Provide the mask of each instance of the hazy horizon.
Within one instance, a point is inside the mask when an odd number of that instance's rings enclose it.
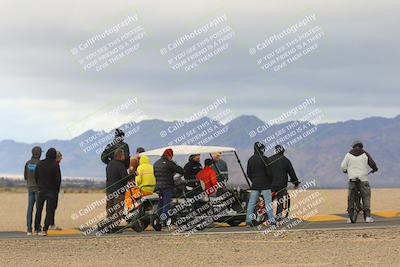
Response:
[[[119,0],[113,2],[88,0],[83,3],[66,2],[58,3],[48,0],[36,2],[7,1],[0,12],[0,33],[4,39],[0,45],[0,85],[2,96],[0,100],[0,140],[9,139],[27,142],[38,142],[55,138],[64,140],[76,135],[69,131],[69,126],[90,118],[90,123],[82,126],[80,132],[92,128],[109,130],[126,121],[135,121],[145,119],[182,120],[220,98],[226,98],[225,106],[236,116],[240,114],[252,114],[264,121],[268,121],[310,97],[316,97],[316,106],[325,112],[321,122],[335,122],[372,116],[393,117],[399,115],[398,99],[400,99],[399,52],[396,45],[399,41],[397,17],[392,13],[400,7],[398,2],[385,0],[378,3],[359,1],[318,1],[302,0],[289,3],[276,0],[268,1],[255,0],[251,3],[233,3],[229,0],[213,1],[191,1],[175,0],[163,2],[136,1],[133,5]],[[215,40],[211,57],[202,57],[193,64],[179,69],[182,52],[193,56],[194,47],[203,47],[201,40]],[[116,112],[108,121],[96,115],[99,110],[123,103],[127,98],[135,102],[134,110],[142,112],[131,114]],[[105,57],[104,47],[122,47],[121,40],[127,40],[133,35],[134,46],[125,49],[123,57],[110,57],[107,65],[94,65]],[[300,47],[300,56],[293,52],[295,45]],[[280,62],[270,68],[271,58]]]
[[[350,119],[339,121],[330,121],[328,122],[322,121],[318,123],[315,123],[315,125],[334,123],[342,123],[350,121],[358,121],[373,118],[393,119],[399,116],[400,116],[400,114],[391,117],[375,116],[369,116],[364,118],[354,119]],[[22,140],[18,140],[10,138],[2,139],[0,139],[0,142],[10,140],[10,141],[14,141],[20,143],[34,144],[47,142],[53,140],[68,141],[80,135],[81,134],[65,139],[56,138],[52,138],[45,140],[29,142]],[[161,119],[153,118],[148,118],[141,120],[134,123],[139,123],[144,121],[159,120]],[[170,123],[181,122],[183,120],[161,120],[168,123]],[[236,117],[233,119],[236,119],[243,116],[256,116],[254,115],[243,114]],[[105,130],[88,129],[87,131],[93,130],[94,131],[103,131]],[[294,120],[288,120],[281,123],[291,122],[289,121],[294,121],[297,119],[292,119]],[[267,122],[260,118],[256,117],[264,122]],[[113,130],[109,131],[104,131],[107,132],[112,132]],[[207,116],[203,117],[201,118],[206,118]],[[130,122],[127,122],[123,124],[126,124]],[[220,122],[220,123],[225,124],[227,123],[224,123]]]

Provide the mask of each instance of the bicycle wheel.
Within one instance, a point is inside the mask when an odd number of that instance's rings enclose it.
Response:
[[[253,215],[254,215],[254,218],[252,218],[252,224],[253,226],[257,226],[260,225],[266,221],[267,217],[267,215],[265,211],[265,208],[259,209],[256,208],[256,209]]]
[[[284,195],[283,209],[282,214],[282,218],[288,218],[289,216],[290,211],[290,207],[291,201],[289,193],[286,192],[285,197]]]
[[[262,197],[260,197],[254,211],[252,220],[252,224],[253,226],[257,226],[260,225],[266,221],[267,217],[264,200]]]
[[[357,191],[353,189],[350,194],[350,198],[349,203],[348,212],[351,223],[355,223],[357,222],[358,212],[359,214],[358,207],[359,203],[358,196],[358,192],[355,192]]]

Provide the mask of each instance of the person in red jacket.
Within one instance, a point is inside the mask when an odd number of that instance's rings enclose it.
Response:
[[[203,190],[206,191],[206,192],[208,196],[213,195],[217,192],[215,185],[217,185],[218,181],[217,180],[217,173],[213,170],[212,166],[213,162],[212,159],[206,159],[205,161],[205,165],[204,169],[199,172],[196,176],[196,180],[200,181],[202,185]]]

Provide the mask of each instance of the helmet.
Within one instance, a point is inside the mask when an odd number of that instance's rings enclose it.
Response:
[[[264,153],[265,151],[265,147],[266,149],[265,145],[260,142],[256,142],[254,145],[255,150],[257,150],[259,152]]]
[[[120,137],[118,138],[122,138],[126,135],[125,134],[122,130],[117,128],[115,131],[115,137],[117,138]]]
[[[281,145],[276,145],[275,148],[276,153],[284,153],[285,151],[284,147]]]

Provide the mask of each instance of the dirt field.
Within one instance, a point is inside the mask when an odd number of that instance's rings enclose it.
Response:
[[[0,252],[1,266],[127,266],[141,265],[152,266],[318,266],[400,266],[400,228],[384,229],[386,230],[372,230],[333,231],[327,232],[319,231],[297,232],[291,232],[284,236],[274,237],[273,235],[265,237],[261,234],[207,235],[184,237],[112,237],[88,239],[50,240],[45,238],[33,240],[9,240],[1,241]]]
[[[59,207],[56,214],[56,224],[64,228],[75,228],[102,214],[105,210],[105,206],[101,204],[84,216],[78,216],[76,220],[70,219],[72,215],[83,211],[86,206],[105,197],[103,193],[89,193],[85,194],[71,193],[67,193],[60,196]],[[2,219],[0,221],[0,231],[25,231],[27,198],[27,193],[12,193],[2,192],[0,195],[0,214]],[[346,190],[317,190],[321,195],[323,199],[322,203],[318,208],[319,214],[323,214],[346,213]],[[387,210],[398,209],[400,201],[400,189],[374,189],[372,192],[372,210]],[[293,202],[298,202],[302,199],[315,192],[315,190],[309,190],[300,194]]]

